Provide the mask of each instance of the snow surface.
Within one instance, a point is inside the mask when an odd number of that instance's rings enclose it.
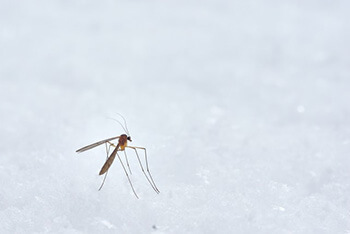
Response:
[[[350,55],[349,0],[266,1],[212,0],[142,1],[138,0],[98,1],[18,1],[2,0],[0,4],[0,110],[1,136],[0,153],[0,233],[350,233]],[[151,170],[161,193],[157,196],[142,174],[132,151],[128,151],[134,185],[140,199],[135,198],[118,161],[113,163],[103,190],[97,191],[103,178],[97,175],[106,158],[103,146],[77,155],[75,150],[85,145],[123,133],[121,127],[107,117],[119,118],[116,113],[122,113],[127,119],[133,145],[147,147]]]

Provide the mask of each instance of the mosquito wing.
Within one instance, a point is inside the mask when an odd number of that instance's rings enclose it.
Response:
[[[101,169],[99,173],[99,175],[103,175],[104,173],[108,171],[108,170],[112,164],[114,160],[118,150],[119,146],[119,143],[117,146],[111,154]]]
[[[111,141],[119,138],[121,136],[116,136],[118,137],[114,137],[103,140],[100,141],[86,146],[77,150],[75,151],[79,153],[80,153],[93,148],[105,143],[109,141]]]

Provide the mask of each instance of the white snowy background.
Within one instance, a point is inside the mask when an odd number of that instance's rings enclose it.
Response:
[[[76,1],[20,1],[0,0],[0,184],[0,233],[350,233],[350,31],[349,0],[291,0],[287,1],[191,0],[162,1],[158,0]],[[117,112],[123,114],[127,119],[133,145],[147,147],[151,170],[161,193],[157,196],[142,174],[132,151],[128,151],[134,185],[140,199],[136,199],[117,159],[112,166],[103,189],[98,191],[102,178],[98,173],[105,160],[104,146],[79,154],[74,151],[85,145],[123,133],[122,127],[107,117],[118,118]]]

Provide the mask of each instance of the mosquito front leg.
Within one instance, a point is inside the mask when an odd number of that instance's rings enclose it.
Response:
[[[134,149],[135,152],[137,156],[139,163],[144,174],[147,179],[151,185],[154,190],[158,193],[160,193],[160,192],[155,183],[149,169],[147,157],[146,148],[142,147],[128,146],[126,147],[133,149]],[[141,161],[138,154],[137,149],[139,149],[144,150],[145,154],[146,168],[147,172],[149,176],[149,179],[148,177],[144,171]]]

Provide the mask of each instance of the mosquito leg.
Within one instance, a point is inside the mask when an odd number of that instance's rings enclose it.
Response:
[[[109,142],[108,141],[109,145],[107,149],[107,143],[105,143],[106,151],[106,155],[108,160],[108,158],[111,145],[112,146],[116,147],[115,146],[115,145]]]
[[[146,148],[142,147],[128,146],[126,147],[134,149],[138,157],[138,154],[136,149],[139,149],[144,150],[145,154],[146,168],[146,169],[151,181],[153,182],[151,183],[155,186],[151,186],[155,188],[156,192],[160,193],[160,192],[155,183],[149,169],[147,157]]]
[[[109,141],[108,143],[110,144],[107,148],[107,143],[106,141],[105,145],[106,149],[107,160],[106,158],[107,161],[108,157],[111,145],[112,145]],[[103,181],[101,185],[98,190],[99,192],[101,190],[105,182],[108,172],[108,170],[105,174]]]
[[[144,147],[143,149],[145,153],[146,168],[151,180],[152,180],[153,183],[158,192],[159,194],[160,192],[155,183],[150,172],[148,162],[146,150]]]
[[[108,172],[108,170],[105,174],[103,181],[101,185],[98,190],[99,192],[101,190],[105,182]]]
[[[116,145],[108,141],[109,142],[105,142],[110,144],[108,145],[111,146],[116,147]]]
[[[127,166],[129,170],[131,176],[132,174],[129,164],[126,153],[126,152],[124,149],[124,153],[127,165]]]
[[[137,156],[138,161],[142,171],[148,181],[156,193],[159,193],[158,189],[157,189],[153,183],[151,181],[145,172],[145,171],[141,162],[140,158],[136,149],[137,148],[132,148],[135,152]]]
[[[136,197],[136,198],[140,199],[139,198],[136,193],[131,181],[128,174],[126,169],[118,153],[117,154],[117,155],[123,168],[126,175],[130,184],[134,194]]]

